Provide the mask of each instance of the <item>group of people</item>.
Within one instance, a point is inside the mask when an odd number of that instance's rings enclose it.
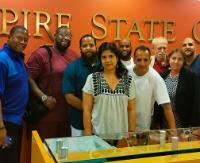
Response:
[[[80,57],[76,53],[69,49],[71,42],[72,35],[69,27],[59,27],[54,36],[54,44],[50,47],[51,53],[51,57],[49,57],[47,50],[41,47],[34,51],[25,65],[23,51],[26,47],[28,43],[28,30],[22,26],[16,26],[11,29],[8,40],[0,52],[0,143],[0,162],[19,162],[23,117],[29,97],[29,88],[48,109],[48,113],[40,120],[34,126],[42,139],[54,137],[75,136],[79,136],[96,134],[109,142],[118,138],[116,133],[122,133],[138,131],[143,131],[160,128],[169,128],[199,126],[200,106],[198,100],[200,91],[198,85],[200,74],[200,57],[195,52],[195,44],[192,38],[185,38],[181,49],[174,49],[168,55],[167,50],[168,43],[166,39],[162,37],[155,38],[152,42],[154,55],[151,55],[151,51],[147,46],[141,45],[136,48],[133,55],[131,41],[128,39],[123,39],[119,42],[119,46],[112,42],[104,42],[97,48],[96,40],[91,34],[86,34],[80,38]]]

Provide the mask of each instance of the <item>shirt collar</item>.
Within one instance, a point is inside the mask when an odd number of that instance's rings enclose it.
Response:
[[[7,43],[5,43],[2,50],[7,51],[5,52],[9,52],[7,54],[12,58],[18,60],[22,60],[20,59],[24,60],[24,53],[20,52],[22,53],[18,53],[10,48]]]
[[[86,59],[80,58],[81,61],[83,66],[95,67],[95,66],[99,65],[99,62],[97,58],[95,62],[93,65],[89,65],[85,60]]]

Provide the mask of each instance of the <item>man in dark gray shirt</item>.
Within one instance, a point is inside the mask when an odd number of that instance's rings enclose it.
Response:
[[[196,49],[194,40],[191,38],[185,38],[183,41],[182,45],[182,49],[185,55],[186,60],[186,64],[190,70],[191,69],[199,78],[200,76],[200,56],[197,54],[195,54]]]

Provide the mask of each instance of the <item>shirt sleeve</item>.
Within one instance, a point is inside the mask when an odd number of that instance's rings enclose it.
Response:
[[[84,92],[90,94],[94,94],[93,80],[92,75],[94,74],[90,74],[87,78],[86,82],[82,90]]]
[[[158,74],[153,77],[155,77],[155,81],[154,85],[155,83],[154,87],[155,89],[154,88],[155,99],[158,104],[158,105],[168,103],[170,103],[170,100],[166,85],[164,81],[159,74]]]
[[[41,74],[42,73],[45,66],[45,60],[46,60],[48,59],[44,57],[49,55],[42,55],[42,53],[47,53],[44,48],[40,48],[38,49],[32,53],[32,54],[28,60],[26,64],[26,66],[29,76],[30,76],[34,79],[38,78]]]
[[[135,99],[136,97],[136,88],[134,80],[132,76],[130,76],[131,78],[131,82],[129,88],[129,100]]]
[[[0,62],[0,96],[3,96],[5,88],[6,78],[7,71],[6,67],[4,63]]]
[[[74,93],[75,91],[75,82],[78,82],[74,79],[76,78],[75,75],[76,75],[75,72],[75,67],[73,63],[71,64],[69,64],[65,70],[64,73],[62,87],[63,94],[70,93]]]

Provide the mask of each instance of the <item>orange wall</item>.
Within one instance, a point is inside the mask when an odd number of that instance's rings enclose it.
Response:
[[[192,37],[192,28],[196,21],[200,20],[200,1],[196,0],[121,0],[56,0],[41,0],[28,1],[26,0],[1,0],[1,4],[0,9],[7,8],[17,10],[19,17],[17,24],[23,24],[23,18],[22,10],[26,9],[30,11],[28,18],[28,27],[30,34],[30,38],[29,45],[25,51],[27,59],[29,57],[32,51],[42,44],[48,43],[52,43],[48,36],[46,31],[42,28],[40,30],[42,37],[34,37],[36,21],[36,17],[33,11],[43,11],[49,14],[51,18],[51,22],[49,26],[53,34],[57,26],[57,20],[56,13],[66,13],[71,14],[70,24],[73,34],[73,38],[71,48],[78,52],[79,52],[79,40],[81,36],[87,33],[91,33],[92,29],[98,36],[102,35],[102,31],[92,24],[92,17],[97,13],[103,14],[106,18],[105,23],[100,17],[98,21],[106,26],[107,32],[106,38],[98,42],[98,46],[101,41],[112,41],[115,37],[116,27],[116,23],[108,23],[111,18],[127,18],[127,24],[121,22],[121,32],[120,34],[121,38],[125,37],[129,31],[135,18],[138,23],[145,40],[143,42],[139,41],[139,36],[133,33],[130,37],[134,48],[142,43],[150,46],[150,41],[148,41],[150,28],[150,24],[144,24],[144,20],[152,19],[164,21],[165,20],[175,21],[174,32],[166,37],[171,38],[176,37],[176,41],[170,43],[169,48],[170,50],[181,45],[183,38],[187,36]],[[154,36],[159,36],[163,35],[163,23],[154,25]],[[0,47],[7,40],[7,36],[0,34]],[[1,10],[0,11],[0,33],[2,30],[2,26],[3,18]],[[14,15],[7,13],[8,20],[12,20]],[[200,39],[200,25],[198,25],[197,35]],[[15,24],[8,24],[8,31]],[[197,41],[197,50],[199,53],[200,49],[198,42]]]

